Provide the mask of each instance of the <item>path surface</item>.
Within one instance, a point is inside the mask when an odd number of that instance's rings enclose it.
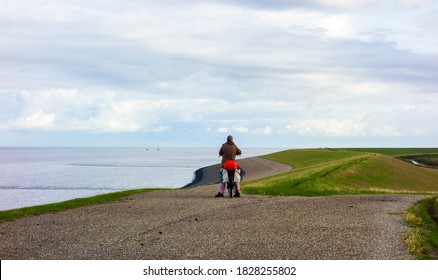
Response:
[[[206,185],[200,187],[185,189],[157,191],[135,195],[118,202],[86,207],[21,219],[11,222],[0,223],[0,259],[278,259],[411,259],[403,243],[402,212],[422,197],[409,195],[370,195],[313,197],[272,197],[245,195],[240,198],[214,198],[218,185]],[[249,176],[257,177],[257,158],[253,167],[246,167]]]
[[[284,172],[290,171],[292,168],[288,165],[283,164],[265,159],[258,157],[252,157],[238,160],[238,166],[247,172],[245,176],[244,180],[250,180],[269,176]],[[220,164],[205,167],[200,169],[195,172],[195,178],[192,183],[186,185],[184,188],[188,188],[206,185],[219,182],[219,174]]]

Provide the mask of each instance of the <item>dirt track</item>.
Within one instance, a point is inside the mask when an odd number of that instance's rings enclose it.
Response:
[[[370,195],[315,197],[270,197],[245,195],[240,198],[214,198],[218,185],[207,185],[195,188],[145,193],[129,197],[120,202],[84,207],[67,211],[25,218],[0,224],[0,259],[7,259],[411,259],[403,242],[404,227],[401,213],[422,196],[406,195]],[[261,174],[247,165],[247,171],[256,177]],[[258,166],[256,158],[254,167]]]

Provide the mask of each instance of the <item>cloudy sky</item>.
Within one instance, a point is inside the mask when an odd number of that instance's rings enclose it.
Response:
[[[0,146],[193,146],[214,147],[223,142],[228,134],[233,134],[239,146],[252,147],[389,146],[438,147],[438,0],[255,0],[162,0],[158,1],[136,0],[0,0]]]

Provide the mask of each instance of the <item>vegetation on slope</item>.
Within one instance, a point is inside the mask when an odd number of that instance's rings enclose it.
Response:
[[[406,212],[404,216],[404,221],[410,228],[405,233],[405,239],[408,249],[411,254],[415,255],[417,259],[438,259],[438,196],[430,197],[419,201]]]
[[[434,194],[438,193],[438,170],[419,167],[409,163],[369,150],[364,151],[360,150],[341,149],[337,150],[329,149],[301,149],[299,150],[290,150],[267,155],[265,158],[293,166],[293,170],[286,173],[248,182],[243,187],[244,192],[250,194],[315,196],[324,195],[347,194],[388,193],[397,193]],[[395,150],[385,149],[386,153],[395,156],[405,153],[400,148]],[[414,151],[409,149],[405,154]]]
[[[138,189],[123,191],[116,192],[89,197],[83,198],[79,198],[61,202],[49,204],[34,206],[26,207],[22,208],[3,211],[0,211],[0,222],[11,220],[28,216],[32,216],[47,213],[59,211],[64,211],[69,209],[98,204],[110,202],[118,201],[125,197],[139,193],[151,191],[159,189],[147,189]]]
[[[410,156],[414,155],[433,154],[438,155],[438,148],[342,148],[338,149],[332,149],[334,150],[353,151],[360,152],[377,153],[393,157]]]

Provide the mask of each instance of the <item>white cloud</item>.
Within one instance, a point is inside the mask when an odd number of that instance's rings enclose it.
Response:
[[[357,0],[353,1],[347,0],[316,0],[316,2],[318,2],[329,7],[339,8],[348,9],[354,8],[355,9],[364,8],[372,6],[379,2],[378,0]]]
[[[432,6],[434,1],[432,0],[395,0],[394,2],[395,6],[402,9],[406,9],[410,10],[411,9],[424,8],[424,7],[428,8]]]
[[[15,120],[10,120],[5,124],[0,124],[1,130],[25,130],[29,129],[32,130],[36,129],[49,130],[53,128],[55,125],[56,114],[52,113],[47,113],[40,111],[38,111],[28,116],[25,116]]]
[[[229,128],[227,127],[219,127],[217,131],[221,133],[228,133],[229,132]]]
[[[303,120],[295,121],[289,124],[287,128],[301,135],[326,136],[362,136],[366,134],[365,125],[362,121],[347,119],[342,120],[332,119],[324,120],[326,119],[315,119],[311,120]]]
[[[322,1],[208,1],[192,0],[181,2],[171,0],[155,1],[65,1],[37,0],[26,3],[19,1],[3,1],[0,5],[0,52],[3,58],[0,73],[0,129],[4,134],[11,130],[26,129],[56,132],[134,132],[168,135],[178,132],[190,133],[200,139],[220,133],[269,136],[281,134],[286,139],[295,135],[334,136],[404,136],[412,134],[431,137],[438,135],[438,129],[429,121],[438,117],[436,106],[438,90],[436,75],[438,71],[438,38],[436,14],[438,4],[433,1],[366,1]]]
[[[244,126],[232,126],[232,131],[242,133],[247,133],[249,132],[249,128]]]
[[[164,132],[169,130],[171,128],[168,126],[159,126],[151,129],[153,130],[151,131],[156,132]]]
[[[271,135],[273,132],[273,130],[271,126],[266,126],[262,128],[257,128],[252,131],[253,134],[258,134]]]

